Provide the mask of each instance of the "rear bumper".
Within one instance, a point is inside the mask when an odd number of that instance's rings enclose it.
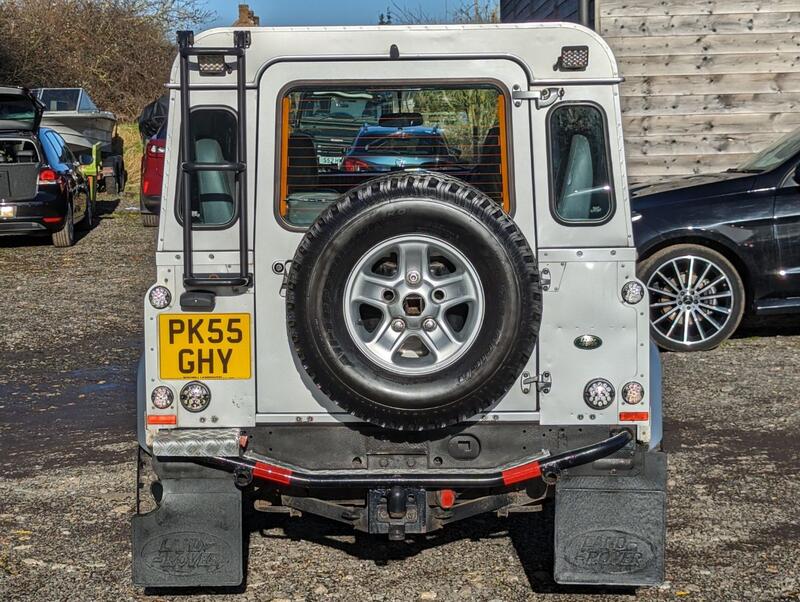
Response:
[[[263,481],[275,485],[313,490],[322,489],[367,489],[399,486],[435,489],[493,489],[513,486],[537,478],[551,479],[556,477],[566,470],[604,459],[632,443],[634,438],[629,430],[621,430],[608,437],[578,448],[551,455],[549,451],[543,450],[538,454],[501,467],[452,469],[426,469],[402,471],[373,469],[361,470],[304,470],[278,464],[268,458],[255,454],[244,453],[238,457],[224,456],[191,459],[206,465],[220,468],[234,473],[237,482],[248,483],[254,480]],[[168,430],[164,436],[170,436]]]
[[[160,210],[161,200],[161,196],[148,196],[140,193],[140,207],[142,212],[158,214]]]
[[[17,201],[5,203],[15,207],[15,216],[11,218],[0,218],[0,235],[31,234],[46,234],[62,229],[67,212],[67,203],[64,197],[40,191],[35,198],[27,201]]]

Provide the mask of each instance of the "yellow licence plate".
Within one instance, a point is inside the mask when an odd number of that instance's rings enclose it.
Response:
[[[250,314],[238,313],[234,314],[160,314],[159,319],[159,339],[160,379],[249,379],[251,374]]]

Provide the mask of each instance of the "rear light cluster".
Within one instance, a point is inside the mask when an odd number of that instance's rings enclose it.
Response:
[[[161,285],[157,285],[150,290],[148,297],[150,303],[152,307],[158,310],[164,309],[170,305],[172,301],[172,296],[169,289]]]
[[[154,406],[159,409],[166,409],[170,407],[174,400],[174,395],[171,389],[166,386],[158,386],[152,391],[151,400]]]
[[[50,168],[44,168],[40,170],[38,177],[38,185],[46,185],[59,184],[62,182],[61,177],[56,171]]]
[[[615,391],[611,383],[604,379],[600,379],[591,380],[586,386],[583,394],[585,403],[591,408],[595,410],[602,410],[608,408],[613,402],[615,398]]]
[[[348,172],[357,172],[368,171],[371,169],[370,165],[366,162],[361,160],[350,157],[345,157],[342,163],[342,167],[343,171]]]
[[[154,156],[159,157],[165,153],[165,146],[163,141],[159,140],[149,142],[147,146],[147,151],[148,155],[152,157]]]
[[[583,395],[586,405],[595,410],[604,410],[611,407],[616,397],[616,391],[610,382],[601,378],[590,381],[585,387]],[[622,387],[620,396],[622,401],[629,406],[635,406],[643,403],[645,395],[645,387],[639,382],[632,381],[627,383]],[[649,420],[649,411],[619,411],[619,422],[644,422]]]
[[[187,411],[195,413],[203,411],[210,405],[211,395],[209,388],[201,382],[197,381],[193,381],[186,384],[180,391],[180,401],[182,405]]]

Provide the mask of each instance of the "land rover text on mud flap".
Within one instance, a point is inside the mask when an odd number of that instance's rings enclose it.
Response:
[[[133,520],[133,581],[141,587],[235,586],[243,582],[243,510],[318,515],[394,541],[427,533],[478,514],[554,509],[554,580],[569,584],[653,585],[663,579],[666,463],[661,441],[660,366],[649,336],[647,291],[637,279],[621,129],[617,66],[601,37],[579,25],[543,23],[477,26],[214,29],[197,36],[179,32],[179,56],[173,69],[157,256],[157,281],[145,295],[145,351],[139,370],[137,513]],[[358,153],[347,149],[359,131]]]

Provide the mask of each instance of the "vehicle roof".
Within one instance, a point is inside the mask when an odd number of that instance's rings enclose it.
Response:
[[[9,95],[27,95],[31,92],[26,88],[15,86],[0,86],[0,94]]]
[[[256,83],[264,69],[270,64],[283,61],[369,59],[389,58],[390,47],[397,47],[400,60],[466,58],[475,60],[505,58],[518,62],[527,72],[531,83],[551,81],[619,78],[619,72],[611,50],[599,34],[585,27],[571,23],[548,22],[474,25],[349,26],[343,27],[265,27],[247,28],[251,36],[251,45],[246,51],[247,82]],[[563,46],[587,46],[589,50],[589,65],[585,71],[560,71],[554,69]],[[228,27],[212,29],[196,34],[195,47],[232,47],[233,32],[239,28]],[[234,72],[214,78],[214,84],[234,84],[237,76]],[[177,58],[172,71],[170,87],[178,87],[178,63]],[[191,72],[191,81],[209,85],[209,78]]]

